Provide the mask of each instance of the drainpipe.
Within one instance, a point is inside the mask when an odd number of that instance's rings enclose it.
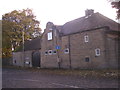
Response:
[[[71,69],[72,68],[71,65],[71,47],[70,42],[71,44],[70,39],[70,35],[68,35],[68,40],[69,52],[69,64],[70,64],[69,68]]]
[[[59,54],[59,49],[55,50],[57,51],[57,59],[58,67],[60,70],[61,66],[61,62]],[[60,38],[58,37],[57,36],[57,31],[58,30],[54,31],[54,34],[56,38],[55,37],[56,41],[56,46],[60,45],[58,44],[58,40],[56,40]]]

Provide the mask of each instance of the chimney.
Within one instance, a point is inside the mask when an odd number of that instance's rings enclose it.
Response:
[[[94,10],[92,9],[89,9],[85,10],[85,16],[88,16],[93,14],[94,12]]]

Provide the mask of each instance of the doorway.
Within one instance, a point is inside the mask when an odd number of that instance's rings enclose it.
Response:
[[[40,56],[40,52],[38,51],[34,51],[32,54],[32,66],[35,67],[40,67],[40,63],[41,59]]]

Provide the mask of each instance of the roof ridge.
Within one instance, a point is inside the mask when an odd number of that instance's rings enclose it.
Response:
[[[103,15],[98,12],[96,12],[97,13],[93,13],[92,15],[89,15],[86,19],[86,16],[81,17],[70,21],[65,23],[63,26],[63,30],[62,28],[61,33],[66,34],[74,33],[80,31],[86,30],[90,29],[97,28],[105,26],[111,27],[109,28],[113,30],[118,30],[117,26],[118,24],[118,23],[111,19]]]
[[[113,20],[102,14],[98,12],[97,13],[101,16],[103,16],[101,17],[107,19],[111,21],[119,24],[119,23]]]

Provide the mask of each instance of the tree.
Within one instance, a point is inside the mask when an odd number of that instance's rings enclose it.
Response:
[[[117,9],[116,14],[117,12],[117,19],[120,19],[120,1],[114,1],[110,0],[112,7]]]
[[[24,9],[22,10],[18,10],[20,11],[15,10],[9,13],[4,14],[2,17],[2,34],[3,40],[2,38],[3,54],[4,56],[8,56],[7,53],[10,52],[10,54],[13,47],[14,51],[23,41],[24,38],[24,42],[26,40],[32,39],[41,35],[41,30],[39,26],[40,22],[37,20],[36,19],[36,18],[33,13],[31,9]],[[8,50],[10,51],[7,51]]]

